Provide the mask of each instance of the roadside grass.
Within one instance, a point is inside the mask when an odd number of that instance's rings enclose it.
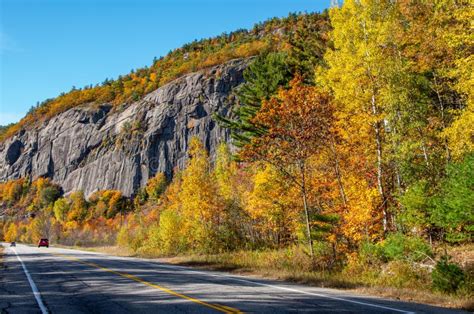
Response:
[[[119,246],[69,246],[58,244],[54,244],[54,247],[70,249],[74,249],[93,252],[106,254],[115,256],[128,257],[137,257],[137,255],[133,253],[131,249]]]

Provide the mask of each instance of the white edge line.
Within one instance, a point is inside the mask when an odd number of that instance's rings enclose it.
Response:
[[[17,252],[15,248],[10,248],[15,254],[17,258],[20,262],[33,292],[35,298],[42,313],[43,314],[47,314],[49,313],[42,300],[41,295],[36,285],[30,275],[25,265],[20,257]]]
[[[262,286],[304,294],[316,296],[324,298],[356,304],[362,305],[364,306],[377,308],[408,314],[415,314],[415,312],[403,310],[377,304],[353,300],[324,294],[309,292],[292,288],[274,285],[262,283],[255,281],[243,279],[236,276],[230,275],[224,275],[217,274],[213,272],[204,272],[200,271],[192,270],[187,267],[180,266],[174,265],[169,265],[159,262],[151,261],[146,259],[138,258],[134,258],[131,260],[140,260],[138,261],[154,264],[164,268],[178,269],[183,270],[189,273],[192,273],[210,276],[225,278],[233,280]],[[77,250],[68,250],[77,252],[86,253],[94,253],[94,255],[101,255],[109,258],[126,260],[127,261],[131,261],[129,258],[116,256],[112,256],[101,253]]]
[[[280,286],[262,283],[255,281],[243,279],[235,276],[222,275],[214,273],[210,273],[198,271],[190,270],[186,267],[171,265],[164,265],[160,263],[159,267],[180,269],[188,271],[187,272],[200,274],[217,277],[220,277],[242,282],[279,289],[303,294],[316,296],[335,300],[357,304],[366,306],[379,308],[407,314],[414,314],[415,312],[408,311],[385,306],[376,304],[359,301],[338,297],[332,296],[325,294],[316,293]]]

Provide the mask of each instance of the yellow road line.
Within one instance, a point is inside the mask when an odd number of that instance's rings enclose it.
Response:
[[[62,254],[58,254],[54,253],[52,254],[61,257],[84,264],[90,266],[121,276],[146,285],[162,291],[174,296],[176,296],[213,309],[225,313],[242,313],[240,310],[226,306],[208,303],[195,298],[190,297],[182,294],[161,286],[146,281],[136,276],[125,273],[119,272],[99,265],[94,263],[84,261],[74,257],[69,256]]]

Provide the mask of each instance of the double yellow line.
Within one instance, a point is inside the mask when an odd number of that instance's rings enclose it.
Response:
[[[77,258],[62,254],[52,253],[55,255],[69,260],[78,262],[82,264],[97,268],[110,273],[138,282],[162,291],[169,294],[204,306],[215,310],[224,313],[243,313],[239,310],[234,308],[221,305],[208,303],[192,297],[187,296],[177,292],[161,286],[152,283],[144,280],[136,276],[129,274],[121,272],[116,271],[99,265],[94,263],[84,261]]]

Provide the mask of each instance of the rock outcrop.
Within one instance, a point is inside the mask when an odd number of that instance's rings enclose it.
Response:
[[[144,186],[149,178],[159,172],[171,175],[175,167],[182,168],[186,163],[188,143],[193,136],[200,137],[212,156],[220,142],[229,140],[229,132],[217,124],[212,118],[213,113],[228,115],[233,101],[232,90],[243,82],[243,71],[250,60],[234,60],[225,64],[184,76],[161,87],[145,96],[142,100],[121,108],[114,108],[109,104],[83,106],[68,110],[46,121],[43,125],[24,130],[0,144],[0,180],[4,181],[21,177],[48,177],[60,185],[66,193],[76,190],[83,190],[86,196],[97,190],[110,189],[120,190],[126,195],[132,195],[139,187]]]

